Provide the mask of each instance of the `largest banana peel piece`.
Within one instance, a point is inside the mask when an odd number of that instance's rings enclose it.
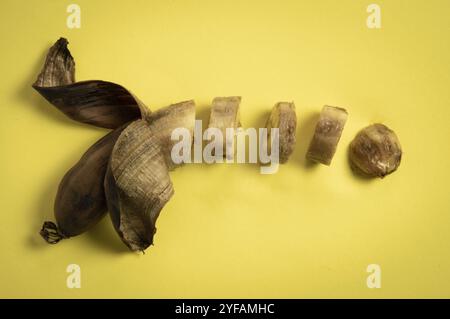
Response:
[[[67,116],[76,121],[101,127],[114,129],[128,122],[140,118],[140,108],[144,106],[132,93],[120,85],[111,82],[96,80],[75,82],[75,62],[70,52],[67,47],[68,42],[65,38],[61,38],[49,49],[44,66],[33,86],[42,96]]]
[[[176,167],[170,156],[170,150],[175,142],[171,140],[172,131],[177,128],[184,128],[188,129],[192,138],[195,120],[195,105],[193,101],[188,101],[169,106],[150,114],[143,114],[143,119],[135,121],[124,130],[118,139],[113,150],[105,179],[105,189],[108,206],[114,227],[124,243],[133,251],[143,251],[153,243],[153,237],[156,230],[156,221],[162,209],[174,193],[173,186],[169,176],[169,170]]]

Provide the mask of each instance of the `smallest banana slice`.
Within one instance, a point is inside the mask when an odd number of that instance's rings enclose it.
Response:
[[[348,116],[347,112],[344,108],[329,106],[324,106],[320,115],[320,117],[316,126],[314,134],[306,154],[306,158],[313,161],[321,163],[325,165],[330,165],[335,152]]]
[[[296,143],[296,130],[297,122],[294,102],[278,102],[273,108],[266,125],[268,130],[267,147],[270,152],[272,143],[271,138],[271,128],[279,128],[279,163],[286,163],[293,151]]]

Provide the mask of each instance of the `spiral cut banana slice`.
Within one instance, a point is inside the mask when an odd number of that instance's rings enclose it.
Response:
[[[297,122],[294,102],[278,102],[273,108],[266,125],[268,130],[267,147],[270,153],[271,152],[272,140],[271,128],[278,128],[279,132],[279,163],[286,163],[293,151],[296,143],[296,128]]]
[[[129,91],[120,85],[111,82],[96,80],[75,82],[75,62],[70,52],[67,47],[68,43],[67,39],[61,37],[49,50],[42,70],[33,86],[42,96],[67,116],[76,121],[96,126],[107,128],[114,129],[130,121],[140,118],[140,110],[143,106],[141,102]]]
[[[176,142],[171,140],[171,134],[174,129],[181,128],[186,128],[192,137],[195,121],[195,105],[193,101],[188,101],[169,106],[152,113],[145,114],[143,119],[132,122],[122,133],[114,146],[105,179],[105,190],[109,212],[114,226],[122,241],[133,251],[143,251],[153,243],[153,237],[156,230],[156,221],[162,209],[174,193],[173,186],[169,176],[169,170],[177,166],[172,162],[170,149]]]
[[[216,128],[220,130],[225,140],[223,148],[223,155],[228,159],[233,159],[235,151],[235,137],[236,129],[241,126],[239,115],[239,105],[241,101],[241,97],[237,96],[231,97],[217,97],[213,99],[209,123],[209,128]],[[228,130],[227,134],[227,128],[232,130]]]
[[[327,165],[330,165],[335,152],[348,116],[347,112],[344,108],[329,106],[324,106],[320,115],[320,117],[316,126],[314,135],[310,143],[306,156],[307,159]]]

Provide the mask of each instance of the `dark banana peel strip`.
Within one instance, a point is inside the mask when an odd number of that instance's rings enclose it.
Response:
[[[296,131],[297,121],[294,103],[284,102],[279,102],[273,108],[266,124],[268,130],[267,145],[269,152],[271,152],[271,128],[279,128],[279,162],[283,164],[287,162],[295,147],[296,141]]]
[[[140,117],[141,102],[131,93],[123,87],[115,83],[97,80],[75,82],[75,62],[70,52],[67,47],[68,42],[65,38],[61,38],[49,49],[44,66],[33,86],[43,97],[70,118],[76,121],[100,127],[114,129],[122,125]]]
[[[193,131],[195,120],[195,105],[193,101],[188,101],[169,106],[153,113],[144,115],[142,120],[137,120],[131,123],[121,134],[114,147],[105,178],[105,191],[109,213],[115,229],[126,246],[133,251],[143,251],[153,244],[153,238],[156,231],[156,221],[165,204],[169,201],[174,193],[173,186],[168,172],[180,164],[174,164],[170,156],[172,146],[178,141],[171,141],[172,130],[176,128],[185,128],[189,130],[192,144]]]
[[[325,165],[330,165],[339,141],[348,116],[347,111],[343,108],[331,106],[324,106],[317,124],[316,123],[315,131],[306,154],[306,158],[313,161],[321,163]]]
[[[115,143],[127,125],[127,123],[101,138],[87,150],[78,162],[68,171],[60,182],[55,201],[54,208],[54,214],[57,225],[49,221],[44,222],[40,234],[47,242],[53,244],[59,242],[61,239],[76,236],[86,231],[97,223],[106,213],[107,209],[103,183],[109,159]]]
[[[356,136],[349,146],[349,158],[351,167],[355,172],[367,177],[377,177],[382,178],[396,171],[400,164],[402,156],[402,149],[398,137],[393,131],[383,124],[375,123],[361,130]]]

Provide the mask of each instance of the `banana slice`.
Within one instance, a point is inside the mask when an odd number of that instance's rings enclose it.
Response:
[[[272,144],[271,141],[271,128],[279,128],[279,163],[286,163],[293,151],[296,143],[296,129],[297,121],[296,116],[295,107],[294,103],[284,102],[279,102],[274,106],[267,122],[266,126],[268,130],[267,147],[270,153]]]
[[[309,146],[306,156],[307,159],[327,165],[330,165],[335,152],[348,116],[347,112],[344,108],[329,106],[324,106],[320,115],[319,121],[316,126],[314,135]]]
[[[401,146],[398,138],[394,131],[382,124],[378,123],[369,126],[361,130],[356,136],[349,146],[349,158],[352,170],[364,176],[371,177],[378,177],[382,178],[396,171],[401,162],[402,152]]]
[[[212,105],[209,124],[209,128],[216,128],[220,130],[225,141],[223,151],[223,155],[227,157],[227,159],[231,159],[234,157],[235,145],[235,134],[233,134],[232,138],[227,138],[226,129],[228,128],[232,128],[235,130],[241,126],[239,115],[239,105],[241,101],[241,97],[234,96],[232,97],[217,97],[213,100]]]

